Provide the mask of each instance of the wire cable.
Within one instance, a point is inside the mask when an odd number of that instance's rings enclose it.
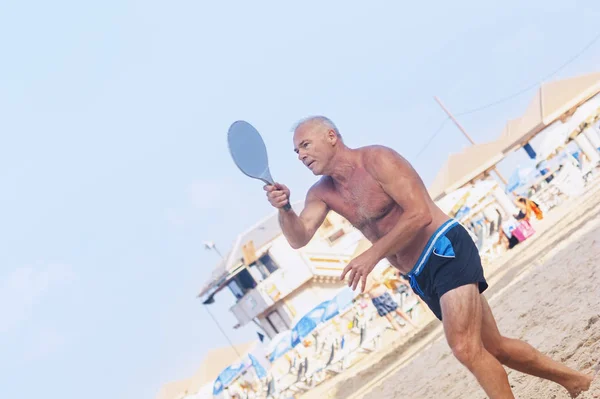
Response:
[[[481,106],[465,111],[456,114],[456,116],[463,116],[484,110],[510,100],[523,94],[539,86],[544,81],[552,77],[557,74],[577,59],[591,47],[600,39],[600,33],[598,33],[586,46],[553,71],[545,76],[537,82],[526,87],[510,95]]]
[[[426,149],[431,143],[436,136],[441,132],[444,127],[446,123],[450,118],[448,117],[447,116],[435,132],[431,135],[429,139],[424,145],[420,151],[416,154],[415,159],[418,159],[420,156]]]
[[[539,81],[524,88],[510,95],[501,98],[494,101],[478,107],[465,111],[456,114],[456,116],[463,116],[482,111],[510,100],[519,96],[537,87],[544,81],[556,75],[582,55],[600,39],[600,33],[599,33],[578,52],[572,56],[557,68],[550,73],[542,77]],[[429,139],[424,145],[420,151],[416,154],[415,159],[418,159],[444,127],[449,118],[448,116],[442,123],[438,129],[431,135]]]

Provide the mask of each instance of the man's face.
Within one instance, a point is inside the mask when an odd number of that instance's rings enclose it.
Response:
[[[298,155],[298,159],[316,175],[321,175],[325,174],[327,170],[334,153],[334,146],[337,141],[337,137],[334,131],[330,129],[325,125],[313,123],[307,123],[298,127],[294,133],[293,141],[294,143],[294,150]]]

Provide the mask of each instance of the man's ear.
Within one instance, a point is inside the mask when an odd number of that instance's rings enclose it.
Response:
[[[327,137],[328,141],[334,144],[338,141],[339,138],[338,137],[334,130],[330,129],[327,133]]]

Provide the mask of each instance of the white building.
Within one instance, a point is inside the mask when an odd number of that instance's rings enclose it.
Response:
[[[363,235],[338,214],[330,212],[310,243],[298,250],[292,249],[280,230],[277,212],[271,215],[237,237],[236,241],[224,260],[217,265],[210,279],[199,294],[206,304],[213,302],[216,293],[225,288],[229,289],[237,299],[236,304],[230,309],[237,319],[240,327],[252,321],[259,325],[270,338],[283,331],[292,328],[294,321],[323,301],[331,299],[345,284],[339,280],[340,273],[353,256],[359,242],[364,239]],[[297,204],[292,207],[297,211],[302,207]]]

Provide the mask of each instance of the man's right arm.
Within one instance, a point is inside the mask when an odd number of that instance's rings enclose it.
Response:
[[[329,210],[327,205],[316,195],[314,185],[307,194],[304,208],[299,216],[292,210],[286,211],[280,208],[279,211],[279,222],[284,235],[293,249],[298,249],[304,247],[312,238],[317,230],[323,222]]]

